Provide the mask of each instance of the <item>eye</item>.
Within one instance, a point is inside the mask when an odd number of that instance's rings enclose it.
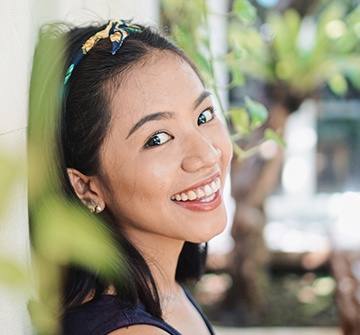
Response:
[[[211,106],[206,109],[199,115],[197,123],[200,125],[208,122],[212,120],[215,116],[214,107]]]
[[[147,148],[157,146],[164,144],[170,140],[174,138],[173,137],[167,133],[163,131],[161,131],[154,134],[149,138],[145,144],[145,148]]]

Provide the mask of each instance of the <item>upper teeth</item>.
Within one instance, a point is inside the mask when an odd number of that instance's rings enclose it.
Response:
[[[176,194],[171,197],[171,200],[182,201],[191,201],[205,197],[205,196],[208,197],[212,195],[217,192],[220,188],[221,184],[220,178],[218,176],[215,180],[210,183],[198,188],[190,190],[189,191]]]

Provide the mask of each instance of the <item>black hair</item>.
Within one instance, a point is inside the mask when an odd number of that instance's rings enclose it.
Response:
[[[183,59],[198,73],[194,65],[178,47],[154,28],[142,27],[141,32],[132,32],[115,55],[111,55],[111,43],[108,39],[100,40],[84,57],[75,68],[67,83],[63,84],[66,71],[74,57],[86,40],[97,32],[105,28],[105,25],[93,25],[85,27],[58,26],[41,31],[37,50],[44,48],[44,43],[48,43],[49,33],[62,39],[64,44],[61,74],[53,77],[49,75],[42,84],[47,85],[56,81],[62,94],[59,100],[58,106],[49,104],[49,108],[57,109],[54,117],[58,123],[55,132],[56,147],[55,158],[63,196],[72,201],[82,205],[76,195],[68,177],[67,168],[73,168],[88,176],[101,176],[101,165],[99,151],[108,132],[111,119],[109,102],[116,89],[126,84],[126,76],[135,67],[139,65],[155,52],[169,52]],[[106,208],[100,215],[116,241],[127,266],[126,274],[120,273],[122,268],[116,269],[120,275],[110,283],[103,279],[99,274],[74,264],[69,265],[65,272],[63,283],[63,305],[65,309],[81,304],[90,295],[97,297],[103,294],[111,284],[115,287],[116,293],[123,304],[135,308],[139,300],[151,314],[162,319],[160,302],[155,282],[147,263],[136,248],[122,233],[121,228],[115,223],[110,209]],[[185,242],[179,258],[176,273],[176,280],[181,283],[191,280],[198,280],[203,272],[206,255],[206,245]],[[32,82],[37,80],[32,77]]]

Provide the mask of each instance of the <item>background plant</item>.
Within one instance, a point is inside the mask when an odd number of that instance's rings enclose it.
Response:
[[[171,32],[203,72],[208,74],[205,80],[215,93],[219,88],[214,80],[214,63],[223,61],[230,75],[228,89],[238,93],[242,98],[241,105],[231,106],[228,112],[222,108],[222,113],[228,118],[234,141],[234,151],[239,158],[251,157],[246,160],[241,159],[233,162],[232,177],[232,188],[237,206],[232,232],[235,244],[229,267],[225,270],[231,275],[233,283],[222,306],[234,313],[234,322],[241,324],[258,324],[265,314],[271,313],[266,301],[268,280],[266,276],[267,258],[262,239],[262,229],[266,221],[263,208],[266,197],[273,191],[278,182],[282,166],[282,151],[278,150],[271,159],[265,159],[256,153],[260,144],[269,139],[283,146],[280,136],[285,126],[289,114],[297,110],[303,101],[308,98],[317,98],[323,90],[329,88],[338,96],[345,96],[352,87],[359,88],[359,8],[352,1],[334,2],[319,1],[289,2],[290,8],[263,10],[256,15],[255,7],[248,1],[231,1],[230,11],[226,15],[229,25],[228,32],[229,48],[224,56],[219,59],[212,54],[209,36],[208,15],[220,15],[209,10],[206,1],[193,1],[191,5],[163,0],[163,24],[170,27]],[[263,93],[262,100],[269,112],[269,119],[264,107],[248,97],[250,82],[255,88],[252,93]]]
[[[265,122],[268,116],[266,108],[261,104],[255,101],[249,97],[245,97],[242,106],[232,107],[226,111],[220,96],[219,90],[224,88],[218,86],[215,70],[216,64],[220,62],[226,66],[226,70],[231,74],[231,81],[227,84],[227,89],[244,84],[245,80],[241,63],[243,59],[243,55],[230,39],[229,50],[225,51],[224,56],[218,57],[214,56],[212,44],[210,36],[212,29],[216,30],[216,27],[210,27],[209,16],[214,15],[226,16],[227,19],[236,21],[240,25],[249,25],[255,21],[256,17],[256,8],[247,0],[235,0],[228,13],[215,13],[211,11],[206,0],[195,0],[190,3],[186,2],[166,0],[162,0],[162,24],[168,30],[175,41],[195,63],[203,77],[206,84],[213,92],[218,106],[220,107],[220,111],[228,122],[230,132],[232,133],[234,151],[238,157],[244,158],[255,153],[258,149],[258,145],[250,150],[244,150],[238,143],[238,141],[248,136],[255,130],[261,127]],[[262,141],[271,139],[282,145],[284,145],[280,137],[270,129],[268,128]]]

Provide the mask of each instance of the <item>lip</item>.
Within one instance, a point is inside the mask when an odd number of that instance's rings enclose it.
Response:
[[[179,192],[176,193],[178,194],[185,193],[191,190],[193,190],[200,187],[204,186],[211,183],[212,182],[218,177],[220,176],[220,172],[217,172],[217,173],[211,176],[196,184],[195,184],[192,186]]]
[[[205,212],[213,210],[217,208],[222,202],[222,195],[220,189],[215,193],[215,195],[214,199],[209,202],[201,202],[200,200],[186,201],[173,201],[173,203],[186,209],[191,210],[197,212]]]
[[[222,194],[220,188],[215,194],[215,198],[208,202],[203,202],[201,200],[207,197],[204,197],[200,199],[189,201],[172,201],[173,203],[186,209],[191,210],[197,212],[205,212],[213,210],[219,206],[222,202]],[[189,191],[209,184],[214,181],[216,178],[220,177],[220,172],[217,173],[190,187],[179,192],[180,193],[185,193]]]

